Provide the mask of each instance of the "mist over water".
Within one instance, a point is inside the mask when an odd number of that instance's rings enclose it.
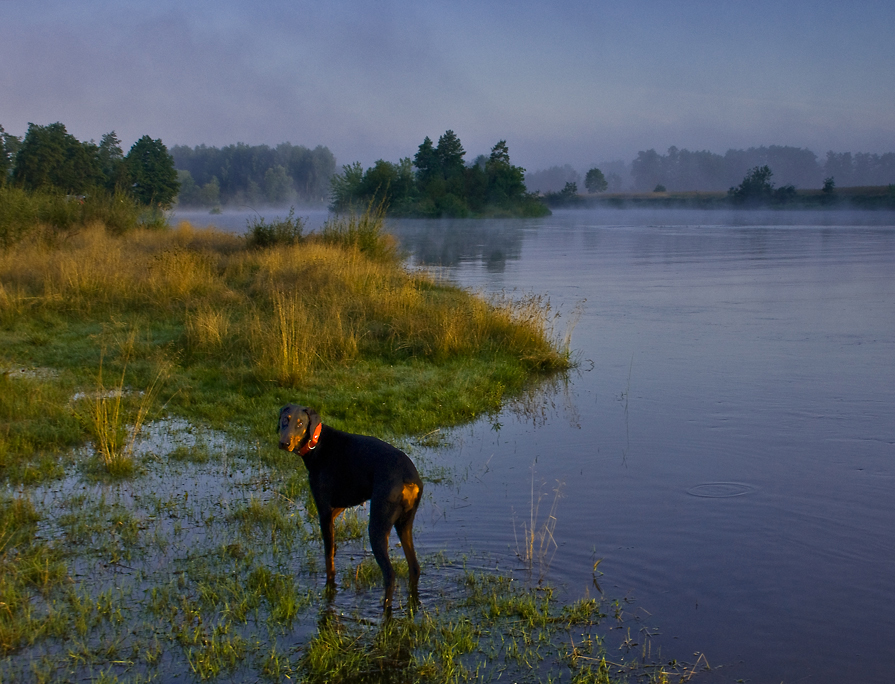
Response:
[[[521,565],[516,555],[522,523],[530,520],[532,486],[543,495],[540,516],[547,515],[558,483],[562,483],[555,534],[559,547],[545,574],[571,598],[595,593],[593,563],[601,558],[599,583],[609,599],[625,597],[650,633],[632,634],[668,658],[691,659],[702,651],[714,669],[703,681],[889,681],[895,637],[895,426],[891,408],[895,403],[895,217],[892,213],[786,212],[602,212],[560,212],[547,219],[524,221],[403,221],[392,224],[414,263],[440,265],[459,283],[488,292],[546,292],[562,323],[579,303],[584,311],[572,337],[581,365],[569,378],[516,407],[449,434],[447,447],[431,455],[469,475],[455,488],[434,488],[434,500],[420,516],[419,544],[429,549],[448,548],[491,553],[501,567]]]
[[[241,234],[247,231],[247,222],[264,218],[268,223],[278,219],[287,219],[291,206],[283,207],[263,207],[256,209],[245,207],[237,209],[226,209],[217,214],[210,213],[207,209],[197,209],[189,208],[172,210],[169,219],[169,224],[176,225],[182,221],[186,221],[196,227],[202,228],[211,226],[224,230]],[[320,228],[330,215],[327,209],[318,207],[305,207],[295,206],[295,217],[305,219],[306,233]]]

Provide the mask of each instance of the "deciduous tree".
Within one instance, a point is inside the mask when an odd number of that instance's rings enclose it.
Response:
[[[729,189],[728,194],[732,200],[738,203],[752,203],[770,200],[773,194],[773,184],[770,179],[774,175],[769,166],[765,165],[760,167],[755,167],[750,170],[738,187]]]
[[[606,191],[608,187],[608,183],[604,175],[600,169],[595,167],[590,169],[585,176],[585,186],[590,193],[598,193]]]
[[[359,196],[364,173],[363,168],[360,162],[344,165],[342,173],[334,175],[331,180],[331,197],[330,209],[335,212],[347,211],[351,209]]]

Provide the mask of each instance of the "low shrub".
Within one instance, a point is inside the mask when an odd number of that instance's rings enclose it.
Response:
[[[262,216],[247,220],[247,227],[246,242],[249,247],[256,248],[268,248],[278,246],[290,246],[302,241],[305,224],[303,219],[294,217],[295,209],[291,207],[287,218],[274,221],[268,224]]]

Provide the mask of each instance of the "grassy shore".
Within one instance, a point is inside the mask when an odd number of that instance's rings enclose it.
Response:
[[[164,681],[175,675],[187,680],[246,681],[460,681],[497,678],[614,681],[628,672],[665,682],[671,668],[656,667],[628,637],[626,652],[607,661],[603,633],[629,627],[622,603],[588,599],[561,605],[548,588],[516,581],[459,555],[427,554],[419,608],[404,604],[401,590],[393,620],[382,620],[378,570],[365,547],[365,510],[343,515],[338,525],[340,587],[334,598],[323,591],[316,517],[300,457],[275,450],[275,412],[288,400],[315,406],[332,425],[400,441],[410,449],[426,434],[495,410],[535,381],[570,367],[568,339],[559,339],[548,303],[540,298],[485,300],[424,272],[408,272],[377,214],[333,221],[317,235],[303,236],[300,222],[258,228],[247,238],[181,224],[177,229],[109,231],[100,223],[72,224],[61,232],[36,223],[0,252],[0,654],[0,681]],[[430,488],[457,478],[433,458],[414,455]]]
[[[44,382],[54,387],[105,387],[112,381],[141,391],[155,384],[169,411],[227,429],[243,427],[264,440],[269,435],[271,409],[299,398],[340,427],[371,430],[385,436],[423,433],[444,425],[458,424],[499,407],[504,394],[517,392],[536,374],[568,368],[568,350],[556,342],[548,304],[535,296],[522,301],[485,301],[428,274],[405,271],[392,238],[383,232],[381,216],[362,216],[330,224],[320,235],[266,248],[254,248],[244,237],[182,225],[172,230],[134,230],[116,237],[97,224],[52,240],[25,240],[0,253],[0,333],[5,365],[48,369]],[[41,423],[17,430],[14,449],[7,437],[0,450],[20,454],[0,463],[0,473],[16,481],[29,478],[27,461],[46,447],[75,444],[84,437],[72,410],[55,405],[53,413],[72,414],[69,431],[49,430]]]

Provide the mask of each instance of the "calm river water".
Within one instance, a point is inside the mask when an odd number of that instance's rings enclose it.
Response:
[[[559,328],[579,303],[582,314],[571,341],[581,360],[569,383],[522,413],[509,411],[452,434],[447,460],[469,471],[468,479],[440,501],[419,538],[432,548],[461,545],[513,561],[522,522],[529,522],[532,483],[542,493],[541,518],[549,512],[557,482],[562,483],[555,534],[559,546],[546,576],[575,597],[593,593],[593,561],[601,559],[599,581],[607,597],[631,599],[630,609],[656,632],[651,644],[669,658],[690,659],[699,650],[716,670],[707,681],[796,682],[890,681],[895,667],[895,217],[891,214],[557,212],[552,218],[530,221],[398,221],[396,231],[416,262],[442,265],[456,282],[489,292],[544,293],[561,315]]]
[[[477,290],[548,294],[562,329],[577,307],[582,312],[571,342],[581,362],[565,384],[546,390],[522,409],[510,410],[450,433],[447,446],[425,457],[448,463],[463,475],[454,487],[436,488],[435,500],[418,518],[417,543],[424,551],[451,548],[489,554],[503,567],[519,567],[516,536],[530,520],[532,486],[544,495],[539,514],[549,514],[558,482],[563,486],[555,511],[558,548],[545,574],[571,598],[595,594],[593,564],[601,558],[599,582],[607,598],[627,598],[626,609],[651,630],[652,652],[691,662],[702,652],[715,670],[699,681],[814,682],[889,682],[895,669],[895,215],[883,213],[579,212],[528,221],[399,221],[391,224],[415,263],[443,266],[448,277]],[[648,636],[634,625],[631,638],[642,643]]]

